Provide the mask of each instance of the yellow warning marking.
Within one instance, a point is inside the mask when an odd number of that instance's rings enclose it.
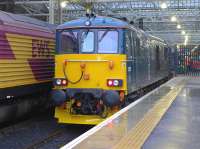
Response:
[[[178,86],[172,90],[157,102],[151,110],[144,116],[142,120],[140,120],[137,124],[127,135],[122,138],[119,142],[113,149],[140,149],[146,140],[150,135],[153,130],[159,122],[168,109],[176,98],[176,97],[179,93],[183,87],[183,85],[180,85]]]

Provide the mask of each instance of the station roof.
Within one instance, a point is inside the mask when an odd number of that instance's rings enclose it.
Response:
[[[37,18],[48,21],[58,24],[85,16],[86,10],[88,8],[92,8],[96,14],[104,16],[116,16],[125,17],[129,19],[129,21],[133,21],[135,26],[138,26],[139,19],[142,18],[145,32],[152,34],[165,40],[172,44],[180,43],[184,43],[187,36],[188,40],[188,44],[200,44],[200,12],[199,14],[200,6],[200,0],[8,0],[0,0],[0,10],[8,11],[14,13],[21,14]],[[65,2],[65,6],[61,8],[61,2]],[[171,17],[176,17],[176,21],[171,21]],[[163,3],[165,4],[165,8],[160,8]],[[181,34],[184,30],[185,34]],[[177,25],[180,27],[177,30]]]

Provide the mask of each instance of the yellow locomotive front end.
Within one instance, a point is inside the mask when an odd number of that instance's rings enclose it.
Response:
[[[114,28],[71,28],[69,29],[59,29],[57,32],[57,54],[55,58],[56,65],[55,66],[55,70],[54,89],[52,93],[52,98],[57,106],[55,110],[55,116],[58,120],[59,123],[84,124],[90,124],[94,125],[99,123],[114,113],[121,108],[125,101],[125,96],[127,93],[127,84],[126,77],[127,79],[126,60],[126,56],[123,51],[122,40],[121,41],[122,30]]]

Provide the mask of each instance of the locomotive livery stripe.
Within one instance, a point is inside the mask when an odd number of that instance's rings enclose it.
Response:
[[[53,76],[54,58],[53,60],[54,48],[55,44],[53,39],[47,38],[43,38],[30,35],[15,34],[11,33],[6,33],[2,31],[0,33],[0,88],[3,88],[17,86],[22,85],[33,84],[43,82],[50,81]]]
[[[0,59],[15,59],[15,57],[12,51],[8,41],[6,37],[6,35],[4,31],[0,31]]]

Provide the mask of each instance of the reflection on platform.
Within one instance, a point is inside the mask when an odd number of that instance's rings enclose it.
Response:
[[[173,94],[177,92],[177,93],[174,98],[175,98],[181,89],[177,90],[177,86],[179,86],[189,79],[188,78],[182,77],[178,77],[169,81],[155,90],[149,93],[134,103],[133,103],[124,109],[123,109],[110,118],[95,127],[75,140],[71,142],[62,148],[63,149],[68,149],[72,148],[77,149],[112,149],[117,148],[118,142],[122,142],[123,138],[128,135],[145,116],[151,109],[155,107],[155,106],[161,99],[170,97],[172,93]],[[185,92],[186,95],[189,94],[186,90]],[[145,125],[148,125],[148,121],[147,121]],[[135,141],[133,140],[126,140],[129,141]],[[126,146],[122,147],[126,149]],[[139,132],[137,133],[141,133],[143,132]],[[127,144],[130,142],[126,142]],[[170,92],[175,92],[173,93]]]

